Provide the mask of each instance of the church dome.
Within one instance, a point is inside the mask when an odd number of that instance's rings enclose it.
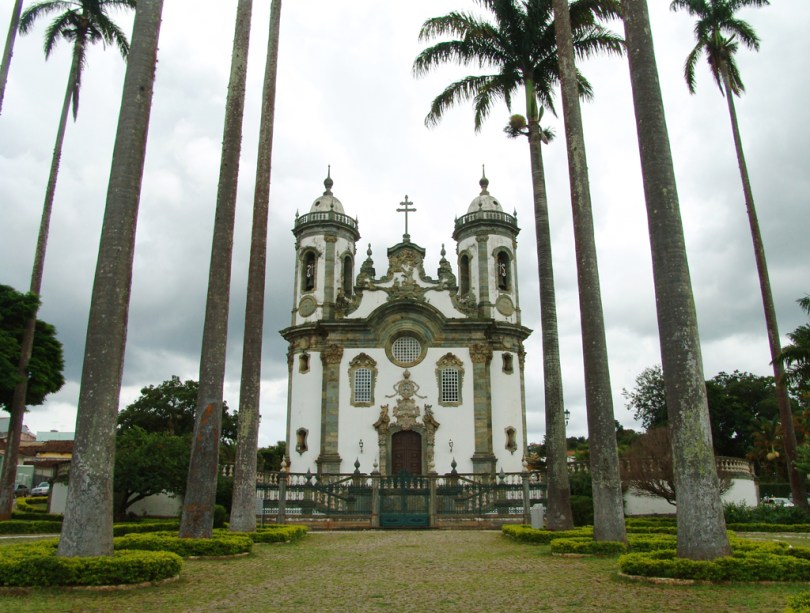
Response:
[[[468,209],[467,213],[474,213],[480,211],[492,211],[503,212],[501,205],[497,199],[490,195],[487,188],[488,188],[489,182],[484,173],[479,182],[481,189],[481,193],[473,199]]]
[[[336,213],[345,214],[343,206],[339,199],[334,196],[331,190],[334,181],[331,178],[331,169],[330,167],[327,178],[324,181],[325,190],[322,196],[316,198],[311,207],[310,213],[317,212],[328,212],[332,211]]]

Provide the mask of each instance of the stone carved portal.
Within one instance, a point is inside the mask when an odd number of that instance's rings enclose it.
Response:
[[[393,412],[394,422],[389,414],[389,404],[382,405],[379,417],[373,426],[377,430],[380,455],[380,470],[383,475],[391,474],[395,468],[413,468],[417,466],[415,461],[408,462],[406,467],[400,461],[394,462],[392,457],[394,450],[393,438],[397,433],[410,431],[419,435],[419,441],[413,436],[398,437],[396,452],[400,453],[400,442],[407,440],[412,444],[421,444],[419,452],[421,460],[418,464],[422,472],[435,473],[434,451],[435,447],[435,433],[440,425],[435,419],[429,404],[423,406],[424,416],[414,397],[426,398],[418,394],[420,386],[410,379],[410,371],[404,370],[403,379],[393,386],[395,393],[386,397],[398,397]]]

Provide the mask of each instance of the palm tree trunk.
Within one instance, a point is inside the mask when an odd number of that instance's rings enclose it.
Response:
[[[146,149],[163,0],[139,0],[136,13],[117,129],[89,318],[76,427],[76,436],[63,525],[58,551],[59,556],[90,556],[113,555],[113,475],[115,448],[115,428],[118,411],[126,336],[137,218]]]
[[[713,449],[699,336],[673,166],[651,34],[646,0],[621,0],[639,145],[653,264],[653,270],[663,370],[672,446],[674,479],[678,505],[677,551],[679,556],[694,559],[710,559],[729,554],[730,550],[725,525]]]
[[[256,527],[256,468],[260,409],[259,405],[260,395],[267,241],[267,231],[271,170],[280,23],[281,0],[273,0],[271,7],[269,39],[263,90],[263,101],[255,186],[253,227],[251,241],[245,320],[237,446],[234,473],[234,483],[230,523],[231,531],[254,531]]]
[[[25,413],[28,382],[28,365],[32,354],[36,324],[36,309],[26,323],[21,342],[21,352],[18,364],[19,379],[13,394],[7,440],[7,452],[0,477],[0,520],[10,518],[12,506],[20,441]],[[81,48],[74,47],[73,57],[56,137],[41,219],[29,291],[39,297],[41,289],[50,223],[64,140],[72,96],[80,66]]]
[[[215,504],[223,401],[234,224],[245,97],[245,89],[252,8],[252,0],[238,0],[231,69],[226,107],[223,143],[209,276],[209,281],[200,365],[200,378],[196,410],[194,435],[180,529],[180,537],[211,538],[213,529],[213,513]]]
[[[526,79],[527,110],[532,178],[540,295],[543,360],[546,438],[547,512],[547,527],[552,530],[564,530],[573,528],[573,519],[570,500],[570,488],[566,452],[564,402],[560,358],[556,303],[548,206],[542,154],[542,145],[534,84],[530,79]]]
[[[720,68],[731,122],[736,152],[752,239],[764,311],[778,404],[783,433],[784,447],[791,490],[794,503],[808,510],[807,492],[804,481],[795,465],[797,443],[783,365],[780,359],[781,345],[775,309],[764,248],[742,144],[733,96],[728,73],[724,66]]]
[[[568,0],[554,0],[553,5],[568,157],[576,251],[585,378],[585,386],[589,433],[590,459],[594,504],[594,539],[602,541],[626,541],[626,535],[610,377],[592,213],[587,165],[579,100]]]
[[[10,65],[19,24],[22,5],[22,0],[16,0],[12,12],[7,39],[2,59],[2,63],[0,63],[0,114],[2,111],[2,107],[4,96]]]

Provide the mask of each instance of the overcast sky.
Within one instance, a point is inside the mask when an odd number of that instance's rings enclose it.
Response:
[[[517,254],[523,324],[535,330],[526,347],[528,441],[542,442],[544,427],[537,274],[527,143],[507,139],[502,132],[510,111],[500,106],[477,135],[470,106],[454,108],[436,129],[422,124],[432,99],[449,83],[477,70],[451,66],[417,81],[411,74],[412,61],[423,46],[416,38],[424,20],[458,9],[477,9],[471,0],[415,0],[407,3],[372,0],[288,0],[283,5],[273,165],[260,446],[284,439],[287,383],[286,346],[277,331],[289,325],[292,300],[295,213],[307,212],[332,164],[333,192],[359,221],[358,262],[370,242],[377,271],[386,270],[385,250],[400,241],[405,221],[395,210],[407,194],[417,210],[408,220],[412,241],[427,249],[426,273],[435,276],[443,242],[454,265],[453,220],[467,211],[485,163],[491,191],[522,226]],[[236,0],[167,0],[165,6],[138,229],[122,407],[137,398],[140,388],[175,376],[197,379],[222,133]],[[682,76],[683,61],[694,44],[690,17],[668,11],[668,1],[652,0],[650,8],[699,320],[706,378],[734,369],[769,375],[769,353],[750,237],[725,102],[702,61],[698,68],[697,96],[690,96]],[[736,106],[766,248],[781,336],[807,320],[794,301],[810,292],[810,122],[807,118],[810,3],[805,0],[780,0],[769,7],[741,12],[761,36],[761,52],[739,51],[738,62],[748,91]],[[596,98],[583,111],[616,419],[634,426],[621,393],[644,368],[660,362],[648,236],[626,59],[613,57],[586,61],[579,66],[593,84]],[[65,349],[67,384],[25,417],[30,430],[73,430],[92,282],[125,66],[116,50],[98,45],[89,52],[77,122],[68,125],[45,267],[40,318],[55,324]],[[18,36],[0,121],[0,282],[27,291],[53,144],[69,68],[69,46],[62,41],[46,63],[42,49],[43,22],[29,36]],[[587,435],[574,247],[562,118],[545,117],[559,138],[545,149],[566,407],[572,412],[569,434]],[[237,408],[248,253],[261,92],[269,19],[269,0],[257,0],[254,10],[234,252],[226,401]],[[11,3],[3,3],[0,32],[7,32]],[[132,15],[114,15],[126,32],[131,33]]]

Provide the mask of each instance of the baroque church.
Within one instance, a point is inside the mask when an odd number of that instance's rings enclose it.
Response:
[[[370,244],[361,263],[356,248],[361,237],[358,224],[332,192],[333,182],[328,174],[324,190],[305,215],[296,215],[294,229],[296,255],[292,324],[280,332],[289,344],[288,365],[287,449],[290,472],[322,473],[378,472],[382,475],[464,473],[519,472],[526,452],[526,414],[524,384],[524,341],[532,331],[521,325],[516,260],[517,216],[505,213],[500,202],[489,193],[485,175],[480,181],[481,190],[451,230],[456,246],[455,266],[447,259],[444,244],[435,278],[424,270],[425,249],[410,240],[407,215],[415,210],[406,196],[398,211],[405,213],[405,232],[400,243],[388,248],[385,266],[375,265]]]

